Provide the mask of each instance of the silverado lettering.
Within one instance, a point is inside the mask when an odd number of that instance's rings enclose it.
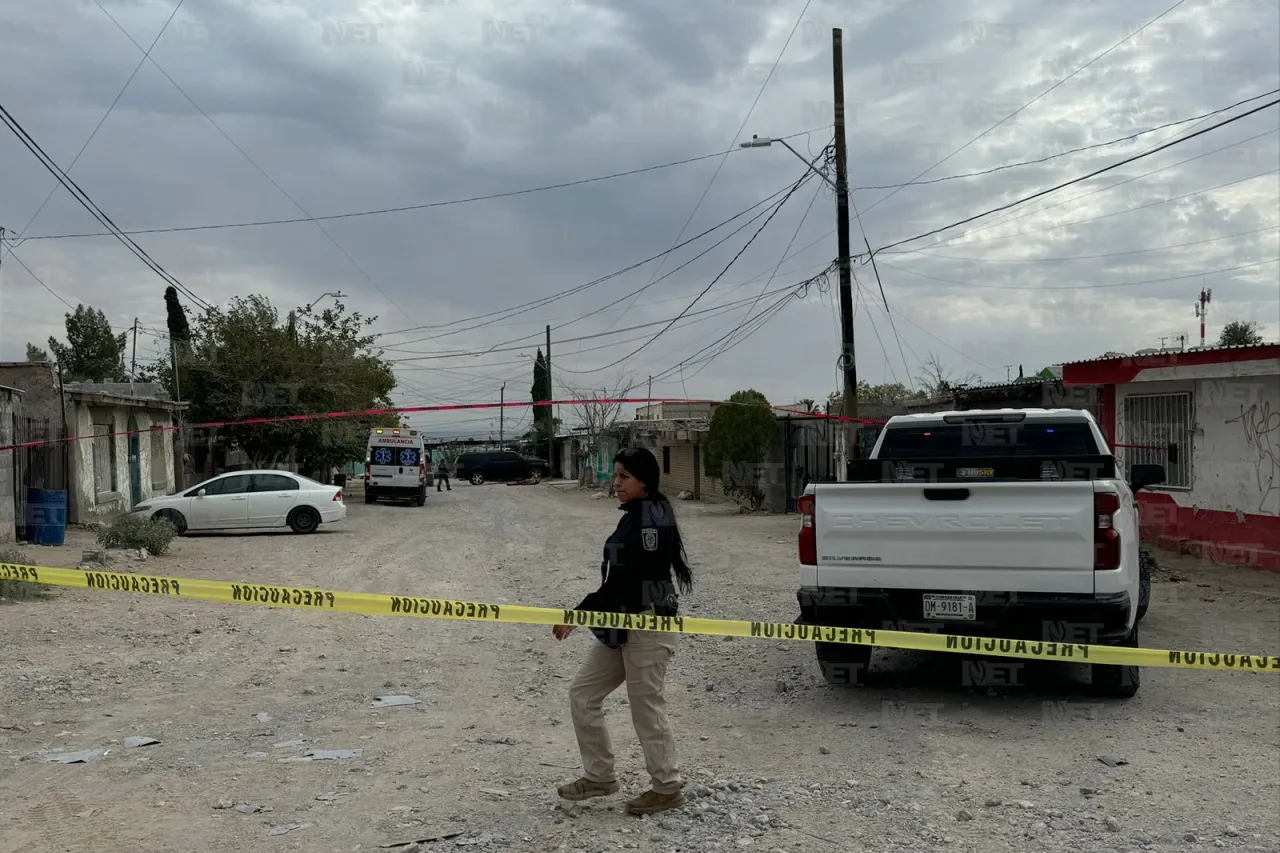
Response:
[[[829,518],[834,529],[873,530],[939,531],[946,530],[1013,531],[1025,530],[1036,531],[1060,531],[1070,529],[1077,520],[1075,516],[1047,516],[1006,514],[990,515],[888,515],[874,514],[841,516],[832,514]]]

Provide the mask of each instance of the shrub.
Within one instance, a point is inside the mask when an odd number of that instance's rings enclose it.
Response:
[[[52,590],[48,585],[18,581],[0,580],[0,598],[10,601],[14,601],[40,598]],[[29,558],[25,553],[14,548],[0,549],[0,562],[23,565],[28,563]]]
[[[150,554],[158,556],[166,553],[177,531],[168,521],[130,514],[122,516],[110,525],[100,530],[96,537],[98,544],[105,548],[123,548],[138,549],[145,548]]]
[[[704,450],[705,469],[707,473],[722,480],[726,493],[741,505],[752,510],[759,510],[765,496],[758,485],[766,455],[777,430],[775,417],[766,396],[753,389],[733,393],[726,403],[716,408],[712,417]]]

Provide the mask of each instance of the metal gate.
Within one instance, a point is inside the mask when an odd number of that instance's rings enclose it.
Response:
[[[810,483],[836,482],[836,467],[834,433],[833,428],[837,422],[827,418],[794,418],[787,416],[780,421],[784,434],[783,475],[786,485],[785,499],[787,512],[794,512],[798,498]]]
[[[21,418],[14,415],[14,443],[19,446],[14,452],[14,480],[13,485],[16,533],[17,541],[27,541],[30,518],[28,495],[30,489],[65,491],[69,489],[69,479],[67,473],[69,448],[61,424],[47,419]],[[21,446],[28,443],[35,446]]]

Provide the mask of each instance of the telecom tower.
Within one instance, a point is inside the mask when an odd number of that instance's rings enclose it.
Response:
[[[1195,304],[1195,313],[1200,322],[1200,346],[1205,347],[1205,325],[1207,312],[1207,308],[1211,299],[1211,289],[1206,290],[1202,288],[1198,303]]]

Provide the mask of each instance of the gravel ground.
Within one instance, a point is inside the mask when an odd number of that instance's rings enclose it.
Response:
[[[877,653],[869,686],[843,691],[823,684],[808,646],[741,639],[686,637],[670,674],[669,694],[691,798],[684,809],[644,820],[625,816],[619,797],[577,805],[559,803],[553,789],[579,767],[564,692],[591,638],[585,630],[558,644],[544,627],[450,623],[285,611],[64,590],[47,600],[0,606],[0,851],[346,852],[444,835],[417,850],[645,851],[966,851],[1000,853],[1218,849],[1280,851],[1280,680],[1272,675],[1145,670],[1143,690],[1130,702],[1092,700],[1070,666],[1028,666],[1024,686],[999,691],[962,688],[958,659],[940,654]],[[347,522],[315,535],[210,535],[177,540],[170,555],[139,563],[137,571],[558,607],[572,604],[598,580],[599,545],[618,517],[613,501],[559,488],[492,485],[430,494],[426,508],[352,504]],[[684,610],[695,615],[786,620],[795,616],[794,517],[735,516],[727,507],[679,505],[699,584]],[[1166,554],[1142,639],[1148,647],[1280,652],[1280,576],[1218,568]],[[607,704],[626,795],[643,790],[647,780],[621,692]],[[31,562],[74,567],[89,536],[76,530],[65,548],[25,548]],[[49,763],[49,751],[108,750],[84,764]],[[307,749],[362,750],[356,757],[299,762]],[[376,697],[407,693],[420,704],[374,709]],[[161,742],[132,748],[123,740],[137,735]]]

